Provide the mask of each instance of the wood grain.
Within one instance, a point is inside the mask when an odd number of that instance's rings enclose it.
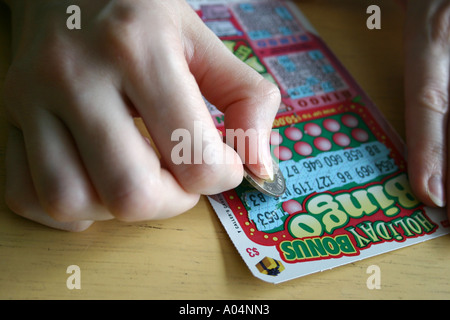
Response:
[[[85,232],[75,234],[50,229],[19,217],[9,211],[1,199],[0,203],[0,299],[324,299],[450,299],[450,237],[446,236],[348,265],[277,285],[268,284],[253,277],[232,244],[207,200],[203,197],[196,207],[185,214],[169,220],[152,222],[126,223],[111,221],[97,223]],[[382,11],[382,30],[367,30],[365,10],[373,1],[359,0],[306,0],[296,2],[338,57],[382,111],[400,135],[404,137],[402,35],[404,13],[389,0],[377,1]],[[10,38],[8,9],[0,3],[0,82],[3,83],[9,62]],[[0,194],[4,193],[4,159],[6,140],[6,122],[2,107],[0,117]],[[73,263],[81,268],[81,290],[69,290],[66,286],[66,268]],[[375,264],[381,268],[381,290],[369,290],[366,285],[367,267]]]

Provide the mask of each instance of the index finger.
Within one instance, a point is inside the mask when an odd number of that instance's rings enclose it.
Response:
[[[243,161],[251,171],[262,178],[273,178],[273,172],[272,163],[269,146],[269,138],[275,116],[279,108],[281,97],[278,87],[267,80],[252,68],[240,60],[208,29],[200,33],[192,27],[188,29],[188,34],[196,32],[195,43],[191,44],[191,55],[189,59],[189,66],[199,85],[202,94],[224,114],[225,120],[225,128],[234,135],[233,140],[227,139],[228,143],[232,143]],[[250,140],[243,148],[239,144],[239,140],[243,141],[242,138]]]

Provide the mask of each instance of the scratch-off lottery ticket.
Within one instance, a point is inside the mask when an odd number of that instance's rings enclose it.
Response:
[[[286,192],[277,198],[264,195],[245,182],[233,190],[208,198],[234,244],[253,274],[264,281],[277,283],[342,265],[449,233],[449,226],[445,213],[441,210],[429,208],[420,203],[411,191],[408,180],[402,142],[391,128],[371,101],[327,47],[295,5],[282,1],[226,2],[198,0],[190,2],[207,26],[217,34],[227,48],[239,58],[278,86],[282,94],[282,103],[273,125],[270,141],[272,157],[277,161],[286,181]],[[206,103],[218,129],[223,129],[224,116],[212,104]]]

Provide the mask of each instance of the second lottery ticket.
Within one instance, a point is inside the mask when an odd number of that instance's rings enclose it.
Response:
[[[331,52],[296,6],[289,2],[272,0],[247,2],[235,1],[228,2],[197,0],[190,3],[206,24],[236,56],[278,86],[282,95],[282,102],[270,138],[271,152],[286,180],[286,192],[277,198],[264,195],[245,182],[233,190],[208,198],[234,244],[253,274],[264,281],[277,283],[349,263],[419,242],[448,233],[450,228],[445,213],[441,210],[427,208],[416,199],[409,186],[402,142],[386,122],[372,102]],[[207,105],[218,129],[223,129],[224,117],[212,104]]]

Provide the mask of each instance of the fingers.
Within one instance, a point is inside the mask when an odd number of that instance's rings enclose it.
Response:
[[[187,193],[167,170],[160,168],[159,160],[153,150],[140,134],[116,90],[99,82],[98,86],[92,86],[76,99],[77,107],[85,110],[69,117],[66,113],[71,108],[63,109],[58,116],[68,119],[65,126],[52,114],[42,109],[24,125],[24,139],[18,129],[12,130],[8,151],[8,165],[7,201],[12,210],[25,217],[52,227],[68,230],[80,230],[89,226],[93,222],[88,220],[102,220],[114,218],[129,221],[167,218],[187,211],[197,203],[199,195]],[[105,105],[109,107],[107,112],[101,112]]]
[[[89,44],[82,50],[72,52],[82,63],[73,68],[71,64],[56,64],[56,71],[45,78],[52,86],[41,85],[41,90],[35,90],[27,103],[20,97],[14,96],[25,108],[13,113],[14,121],[22,131],[14,130],[8,149],[9,159],[8,202],[15,212],[49,225],[76,229],[89,225],[91,220],[103,220],[115,217],[122,220],[141,220],[165,218],[184,212],[193,207],[199,199],[199,193],[212,194],[236,187],[243,178],[242,160],[257,174],[268,177],[272,172],[268,140],[271,127],[280,99],[277,89],[232,55],[202,22],[186,3],[179,1],[185,10],[156,2],[162,10],[133,10],[121,16],[128,27],[120,30],[116,25],[104,36],[113,41],[111,45]],[[203,101],[202,93],[225,114],[227,128],[249,133],[257,137],[243,148],[235,150],[222,142]],[[154,151],[141,136],[128,112],[135,109],[142,116],[161,155],[163,167]],[[36,103],[44,101],[46,110],[30,105],[30,101]],[[132,31],[125,39],[119,31]],[[60,92],[53,92],[49,88],[60,87]],[[154,31],[154,26],[165,26],[160,30]],[[88,54],[89,48],[99,54]],[[27,204],[22,206],[20,200],[26,200]],[[142,12],[148,13],[142,21]],[[106,59],[97,59],[106,53]],[[69,222],[82,221],[77,225]]]
[[[195,79],[191,73],[185,57],[181,42],[177,34],[172,34],[169,38],[175,38],[170,47],[164,44],[168,39],[161,36],[156,36],[150,40],[154,47],[159,49],[146,52],[140,59],[146,61],[142,63],[146,68],[129,73],[125,84],[126,92],[142,117],[168,169],[173,173],[177,180],[187,192],[206,194],[215,194],[236,187],[242,180],[243,174],[241,161],[235,151],[224,143],[217,131],[208,112]]]
[[[28,164],[36,193],[44,210],[55,219],[59,221],[99,220],[113,219],[112,215],[108,212],[99,199],[81,160],[74,141],[70,133],[60,120],[46,110],[39,109],[34,119],[24,126],[24,136],[26,144],[26,152],[30,160]]]
[[[160,167],[159,159],[154,151],[141,135],[135,125],[117,89],[108,82],[99,80],[87,88],[80,88],[80,92],[87,92],[77,99],[78,108],[85,110],[74,117],[69,118],[66,114],[67,124],[73,136],[90,179],[101,201],[117,219],[130,221],[167,218],[187,211],[197,203],[199,196],[185,191],[168,171]]]
[[[269,137],[273,122],[281,100],[280,93],[276,86],[263,78],[260,74],[235,57],[209,29],[200,32],[196,25],[190,23],[187,32],[195,40],[190,44],[189,55],[190,68],[199,84],[201,91],[207,99],[225,114],[225,127],[237,136],[234,142],[235,148],[239,143],[239,139],[246,136],[250,138],[244,149],[238,149],[239,154],[249,169],[259,176],[266,178],[273,176],[272,162],[269,147]],[[227,139],[228,144],[231,139]]]
[[[448,131],[448,116],[449,64],[448,25],[449,6],[426,6],[418,3],[409,2],[408,7],[407,33],[405,42],[406,56],[405,85],[406,89],[406,112],[408,157],[410,181],[415,193],[426,204],[440,207],[445,206],[447,169]]]
[[[94,221],[86,221],[64,222],[58,221],[51,217],[42,207],[35,190],[28,165],[28,160],[26,154],[25,146],[22,133],[18,129],[11,127],[9,131],[7,149],[5,162],[6,166],[6,190],[5,194],[6,202],[10,209],[19,215],[36,222],[55,228],[70,231],[82,231],[88,228]]]

